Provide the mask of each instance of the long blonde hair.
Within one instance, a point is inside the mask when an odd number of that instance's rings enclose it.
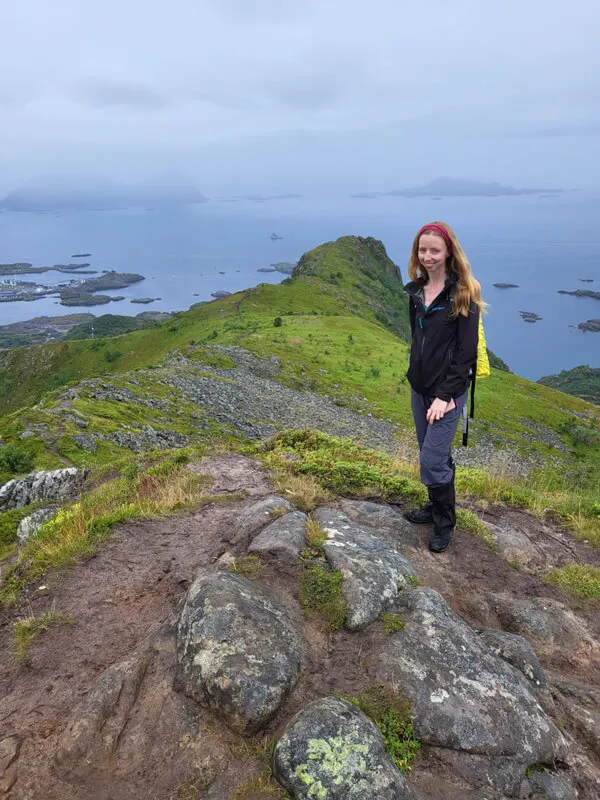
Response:
[[[444,228],[452,245],[452,253],[447,260],[446,265],[449,275],[456,278],[458,282],[453,297],[453,307],[452,316],[468,316],[471,301],[475,303],[481,312],[485,314],[486,303],[482,300],[480,283],[474,278],[469,261],[450,225],[441,221],[436,221],[432,224]],[[421,230],[417,234],[413,243],[408,268],[408,275],[412,281],[422,276],[426,284],[429,279],[428,275],[421,265],[418,254],[420,236],[427,233],[438,236],[443,240],[442,235],[434,230]]]

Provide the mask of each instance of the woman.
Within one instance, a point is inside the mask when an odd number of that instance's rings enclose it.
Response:
[[[423,508],[410,510],[405,517],[415,524],[433,523],[434,529],[429,543],[430,551],[441,553],[449,546],[456,521],[454,480],[455,468],[451,453],[451,446],[467,395],[470,372],[476,361],[479,316],[484,306],[479,282],[473,278],[469,262],[450,226],[443,222],[433,222],[422,227],[415,237],[408,268],[411,281],[405,288],[408,293],[412,336],[411,353],[407,375],[411,388],[412,407],[420,453],[420,478],[428,489],[429,501]]]

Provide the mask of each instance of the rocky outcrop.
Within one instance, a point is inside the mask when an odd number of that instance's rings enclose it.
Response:
[[[129,714],[135,702],[143,679],[152,657],[152,647],[147,643],[135,653],[105,670],[95,681],[82,706],[75,710],[66,730],[62,733],[56,753],[55,762],[58,773],[67,779],[85,778],[88,782],[95,772],[99,772],[116,749],[119,738],[128,721]]]
[[[415,796],[407,785],[404,778],[387,754],[381,734],[376,726],[353,704],[335,697],[327,697],[310,704],[292,719],[276,746],[274,757],[274,772],[281,784],[298,800],[411,800]]]
[[[9,736],[0,740],[0,794],[7,795],[17,779],[17,766],[16,761],[18,757],[21,745],[21,740],[16,736]]]
[[[166,449],[184,447],[189,444],[189,436],[170,430],[159,430],[150,425],[144,425],[140,431],[132,431],[118,430],[109,437],[114,443],[121,447],[125,447],[136,452],[141,452],[152,449]]]
[[[303,512],[295,511],[287,514],[269,525],[254,538],[248,551],[264,558],[274,558],[279,562],[295,564],[299,562],[301,550],[305,547],[308,518]]]
[[[576,800],[579,796],[574,789],[569,779],[565,776],[546,771],[534,772],[528,777],[521,790],[521,797],[527,800]]]
[[[54,517],[56,513],[56,509],[40,509],[20,521],[17,531],[18,544],[22,547],[31,536],[41,529],[44,523],[48,521]]]
[[[417,577],[410,563],[392,546],[349,520],[345,514],[332,509],[320,508],[313,515],[328,535],[323,547],[326,557],[333,569],[341,571],[343,578],[342,587],[347,604],[346,627],[351,630],[360,630],[376,620],[396,599],[399,592],[408,586],[410,581],[417,582]]]
[[[294,506],[286,499],[277,495],[269,495],[250,506],[239,518],[236,524],[226,538],[232,544],[247,548],[255,535],[266,525],[284,514],[295,510]]]
[[[397,606],[402,608],[404,628],[392,636],[376,658],[375,676],[407,696],[413,702],[416,735],[425,743],[444,750],[442,756],[467,780],[481,786],[494,786],[509,796],[515,795],[528,767],[538,763],[551,763],[567,751],[564,737],[538,704],[535,694],[526,679],[504,661],[494,655],[475,632],[454,614],[442,597],[432,589],[416,588],[403,593]]]
[[[548,685],[547,676],[540,663],[531,644],[523,637],[500,630],[486,628],[479,631],[480,638],[489,647],[492,652],[515,667],[538,689],[546,689]]]
[[[564,604],[549,598],[537,598],[527,600],[496,594],[488,596],[488,605],[494,613],[503,629],[521,635],[531,641],[537,654],[542,657],[560,654],[570,663],[586,664],[600,656],[600,647],[590,634],[584,622],[579,618]]]
[[[234,730],[245,733],[252,733],[260,729],[279,708],[297,681],[305,656],[305,646],[294,626],[276,602],[255,584],[244,578],[226,573],[200,575],[189,590],[178,631],[178,655],[183,686],[188,695],[215,712]]]
[[[522,567],[534,569],[545,567],[545,556],[543,550],[523,532],[505,525],[501,526],[487,522],[483,522],[491,534],[495,543],[497,553],[510,562],[515,562]]]
[[[89,471],[78,469],[73,467],[51,471],[38,471],[31,473],[25,477],[11,480],[0,487],[0,511],[22,507],[34,502],[55,501],[63,500],[79,491]]]

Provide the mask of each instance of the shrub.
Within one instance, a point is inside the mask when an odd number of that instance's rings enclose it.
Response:
[[[32,471],[34,464],[34,460],[32,455],[22,447],[16,443],[9,443],[0,449],[0,470],[5,470],[11,473],[26,473]]]
[[[275,317],[273,321],[273,325],[276,327],[281,327],[282,325],[282,318],[280,317]]]

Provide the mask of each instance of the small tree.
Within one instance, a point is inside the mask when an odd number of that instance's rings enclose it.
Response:
[[[280,317],[275,317],[273,321],[274,326],[277,327],[281,327],[282,325],[282,318]]]

